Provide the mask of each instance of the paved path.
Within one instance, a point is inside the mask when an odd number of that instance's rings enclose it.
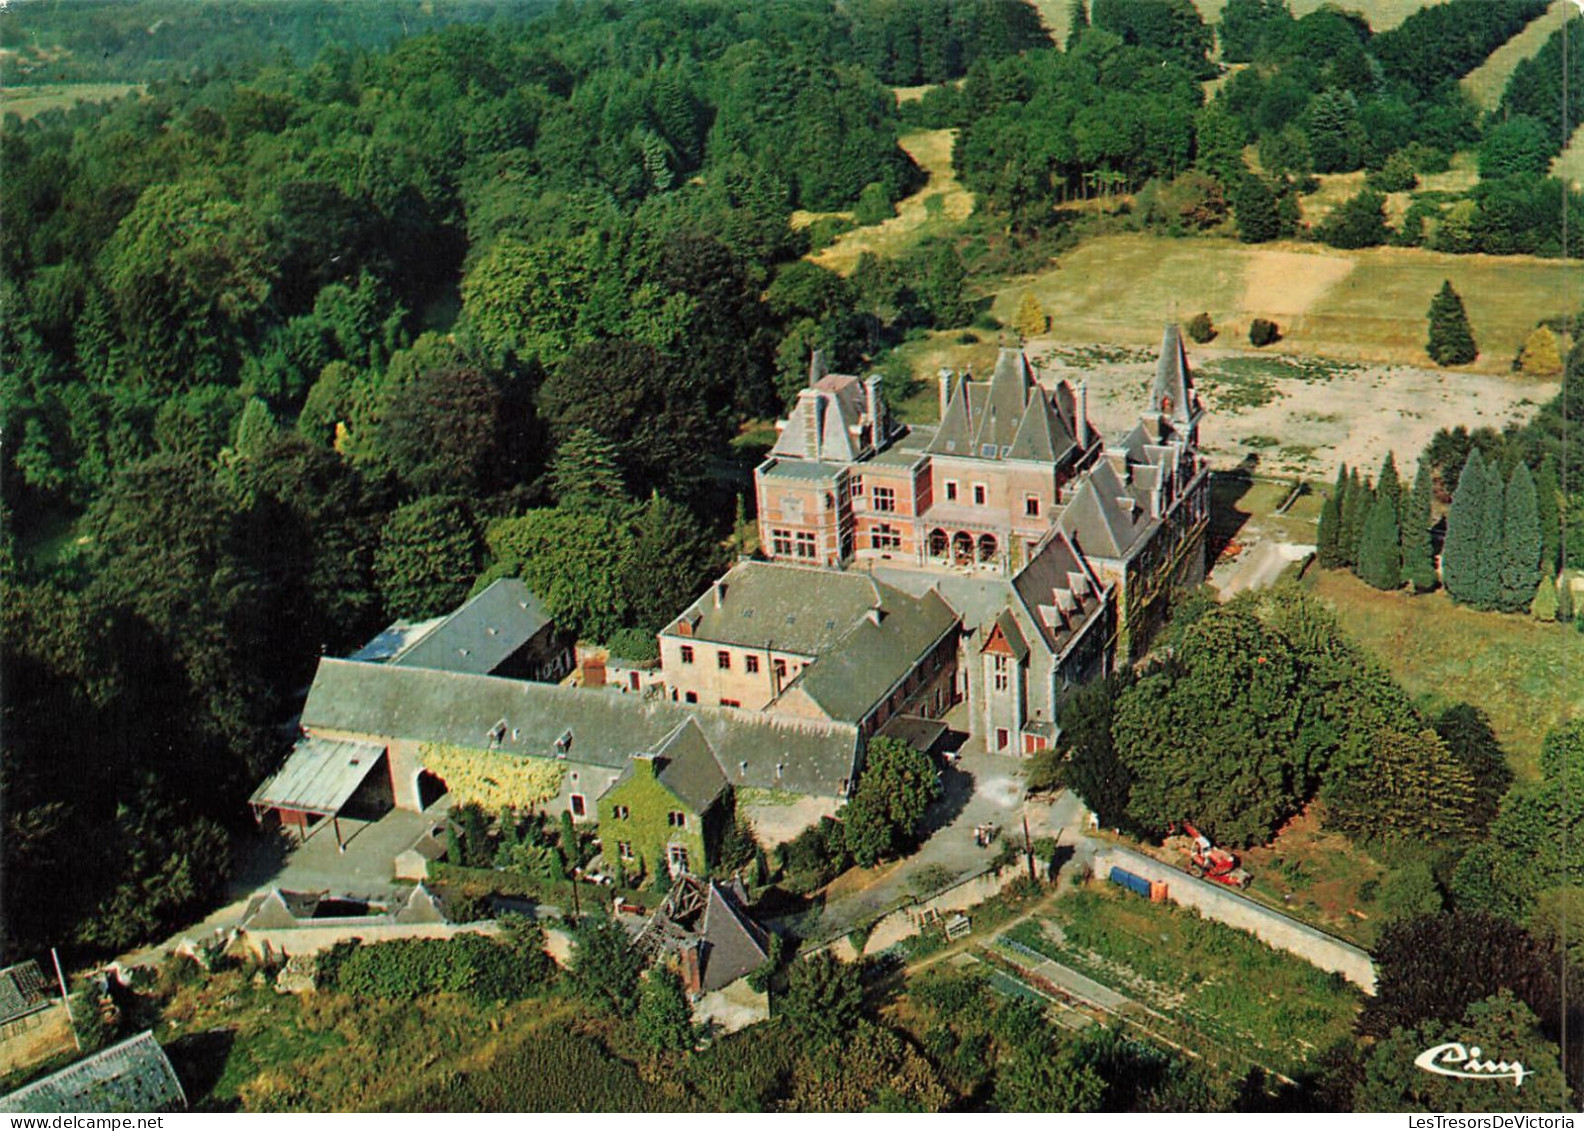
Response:
[[[997,937],[993,945],[999,953],[1021,969],[1046,980],[1059,989],[1085,1003],[1110,1013],[1118,1013],[1132,1001],[1123,995],[1069,967],[1048,958],[1003,935]]]

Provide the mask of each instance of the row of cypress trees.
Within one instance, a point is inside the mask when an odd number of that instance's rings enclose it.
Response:
[[[1439,580],[1454,600],[1476,608],[1512,612],[1529,610],[1542,620],[1572,619],[1571,592],[1556,584],[1561,535],[1557,480],[1553,460],[1545,460],[1537,478],[1521,460],[1505,480],[1498,463],[1486,460],[1477,448],[1470,451],[1448,511]],[[1407,583],[1418,593],[1433,590],[1438,582],[1430,536],[1433,486],[1429,460],[1421,460],[1411,489],[1402,484],[1392,454],[1388,454],[1374,483],[1344,465],[1321,513],[1317,555],[1321,567],[1352,569],[1363,581],[1380,590],[1396,590]]]
[[[1320,565],[1327,568],[1350,568],[1369,584],[1382,590],[1395,590],[1408,583],[1419,593],[1435,588],[1437,581],[1429,533],[1432,486],[1428,463],[1422,460],[1411,489],[1401,482],[1393,454],[1387,453],[1377,482],[1362,478],[1357,468],[1340,467],[1335,487],[1321,511],[1317,554]]]
[[[1543,530],[1554,520],[1548,507],[1544,516],[1534,476],[1524,462],[1518,462],[1505,483],[1498,463],[1486,460],[1475,447],[1464,464],[1449,508],[1442,560],[1442,580],[1453,599],[1477,608],[1513,612],[1531,609],[1550,620],[1572,611],[1557,609],[1554,552]],[[1548,483],[1545,490],[1555,492],[1554,486]]]

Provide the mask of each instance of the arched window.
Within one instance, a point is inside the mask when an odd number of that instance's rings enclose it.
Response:
[[[953,562],[957,565],[968,565],[972,563],[973,557],[973,539],[970,533],[958,531],[952,538]]]
[[[989,534],[981,535],[978,541],[978,560],[982,563],[992,562],[996,556],[998,547],[995,537]]]
[[[928,555],[933,558],[943,558],[947,555],[949,547],[949,540],[947,534],[942,530],[937,528],[931,531],[928,537]]]

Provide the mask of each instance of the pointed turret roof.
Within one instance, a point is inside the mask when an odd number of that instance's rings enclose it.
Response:
[[[1196,411],[1197,401],[1180,329],[1175,323],[1165,325],[1160,354],[1147,415],[1164,417],[1174,422],[1185,425],[1191,422]]]

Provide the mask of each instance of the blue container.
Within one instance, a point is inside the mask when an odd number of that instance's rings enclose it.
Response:
[[[1114,866],[1110,869],[1109,880],[1148,899],[1151,894],[1151,886],[1149,881],[1120,867]]]

